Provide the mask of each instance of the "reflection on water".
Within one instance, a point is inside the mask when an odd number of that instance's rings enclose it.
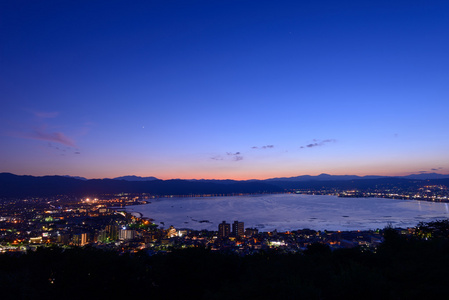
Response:
[[[256,227],[263,231],[271,231],[275,229],[283,231],[307,228],[318,230],[359,230],[383,228],[391,223],[396,227],[414,227],[421,221],[428,221],[449,217],[448,203],[439,203],[408,200],[399,200],[379,198],[340,198],[333,196],[285,194],[270,195],[224,197],[202,198],[165,198],[146,205],[130,206],[127,210],[140,212],[146,217],[154,219],[156,223],[163,227],[172,225],[178,228],[217,230],[218,224],[224,220],[231,223],[235,220],[243,221],[246,227]],[[164,226],[159,223],[164,222]]]

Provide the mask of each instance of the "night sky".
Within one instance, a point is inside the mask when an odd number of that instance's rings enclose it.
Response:
[[[401,175],[423,172],[449,173],[449,1],[265,1],[225,0],[89,1],[27,1],[13,0],[0,3],[0,171],[24,175],[68,175],[95,178],[115,177],[124,175],[153,176],[163,179],[177,178],[256,179],[310,174]]]

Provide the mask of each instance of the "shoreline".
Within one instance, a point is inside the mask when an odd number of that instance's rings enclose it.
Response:
[[[207,215],[208,212],[199,215],[187,209],[179,207],[184,202],[168,201],[159,198],[161,203],[165,202],[165,208],[166,212],[171,218],[157,220],[157,216],[153,215],[144,216],[149,213],[142,209],[141,204],[137,205],[120,207],[113,208],[119,211],[124,211],[128,213],[138,213],[145,219],[150,220],[154,223],[164,228],[171,225],[178,229],[200,230],[216,231],[220,222],[224,220],[232,223],[234,219],[245,223],[245,228],[256,228],[261,232],[271,232],[275,230],[279,232],[308,229],[322,231],[355,231],[359,230],[366,231],[375,231],[391,225],[395,228],[403,229],[416,227],[420,222],[425,222],[448,219],[449,215],[447,203],[445,209],[440,206],[444,203],[405,199],[409,204],[408,215],[396,217],[392,216],[385,212],[385,215],[369,215],[369,211],[365,211],[367,222],[354,211],[345,212],[344,210],[339,214],[333,215],[328,218],[311,213],[293,220],[287,216],[286,219],[281,215],[278,220],[268,219],[262,217],[266,213],[266,209],[261,210],[261,218],[258,220],[251,220],[242,216],[231,217],[224,215],[222,217],[214,215]],[[332,196],[342,200],[347,199],[354,199],[355,197],[339,197],[335,195],[319,195],[284,193],[278,193],[275,195],[281,195],[286,194],[308,196],[305,200],[310,206],[311,196]],[[385,200],[403,200],[399,199],[368,197],[356,197],[358,198]],[[214,197],[222,199],[226,203],[236,203],[232,200],[226,201],[231,197]],[[411,206],[415,201],[424,210],[420,213],[416,207]],[[205,205],[210,209],[210,203],[205,199],[199,199]],[[370,209],[366,202],[361,202],[363,209]],[[250,205],[258,202],[250,196]],[[317,205],[325,205],[327,201],[318,201]],[[399,211],[400,205],[394,205],[394,209]],[[427,206],[423,203],[432,203],[431,206]],[[266,196],[269,194],[258,194],[258,196]],[[291,201],[280,198],[280,201]],[[435,212],[435,207],[440,210]],[[180,216],[175,221],[176,215]],[[346,207],[352,208],[346,203]],[[307,205],[306,210],[311,208]],[[349,205],[354,204],[349,201]],[[200,214],[202,208],[199,208]]]

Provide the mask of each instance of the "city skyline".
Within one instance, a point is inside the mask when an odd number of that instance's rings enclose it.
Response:
[[[383,1],[372,3],[322,1],[318,3],[231,1],[222,2],[198,1],[155,1],[126,3],[122,1],[71,2],[45,1],[15,1],[1,5],[0,16],[2,35],[0,79],[1,98],[0,113],[0,171],[23,175],[66,175],[90,178],[112,178],[125,175],[152,176],[162,179],[261,179],[326,173],[334,175],[374,175],[395,176],[423,173],[449,174],[449,120],[447,116],[449,109],[449,56],[449,4],[444,1]]]

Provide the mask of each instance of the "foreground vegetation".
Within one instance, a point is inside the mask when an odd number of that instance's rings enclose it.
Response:
[[[64,299],[87,298],[113,299],[137,297],[168,299],[190,298],[205,299],[346,299],[447,299],[447,280],[449,273],[449,256],[448,221],[420,225],[415,236],[402,236],[392,229],[385,229],[385,240],[375,253],[357,248],[331,251],[326,245],[313,244],[303,253],[288,254],[275,251],[246,256],[217,253],[203,248],[193,248],[173,251],[163,255],[149,256],[144,252],[133,255],[121,255],[92,248],[82,248],[64,249],[55,247],[43,248],[24,254],[0,254],[0,285],[2,289],[2,299],[38,299],[60,297]]]

